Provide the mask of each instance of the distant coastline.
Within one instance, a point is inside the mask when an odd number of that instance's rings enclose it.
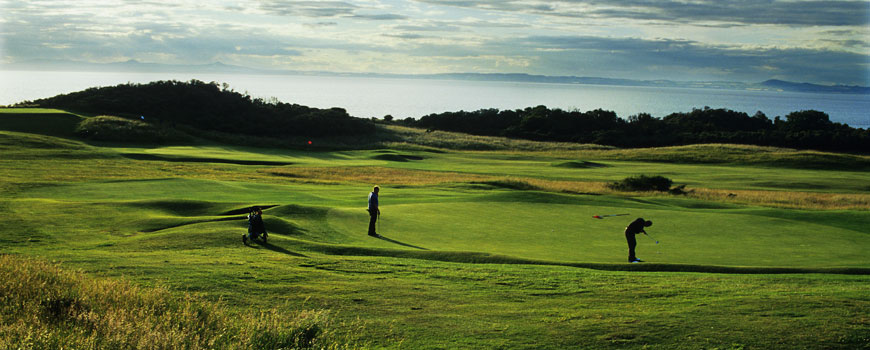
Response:
[[[870,87],[843,85],[826,85],[792,82],[774,79],[758,82],[706,81],[643,80],[597,77],[557,76],[535,75],[520,73],[453,73],[431,74],[392,74],[370,73],[347,73],[320,71],[270,70],[224,64],[220,62],[198,65],[174,65],[146,63],[133,60],[101,64],[94,63],[47,60],[1,65],[2,70],[84,71],[106,72],[111,71],[145,73],[210,73],[268,75],[310,75],[352,77],[367,77],[413,79],[433,79],[479,81],[563,84],[625,86],[684,88],[694,88],[753,91],[772,91],[847,94],[870,94]]]

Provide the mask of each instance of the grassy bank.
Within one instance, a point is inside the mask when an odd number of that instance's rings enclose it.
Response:
[[[178,295],[163,288],[143,287],[113,279],[95,278],[35,259],[17,256],[0,255],[0,293],[3,297],[0,307],[3,322],[0,326],[0,347],[7,349],[55,349],[64,348],[87,349],[245,349],[312,348],[335,349],[348,348],[349,344],[335,334],[326,311],[305,311],[293,312],[276,308],[265,310],[229,310],[221,303],[201,300],[188,294]]]

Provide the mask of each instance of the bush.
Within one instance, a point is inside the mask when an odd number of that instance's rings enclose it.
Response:
[[[651,176],[641,175],[639,176],[629,177],[619,181],[613,182],[608,184],[607,187],[614,190],[623,191],[660,191],[664,192],[669,191],[673,181],[663,176]]]
[[[182,132],[159,126],[142,121],[111,116],[96,116],[98,117],[88,118],[80,122],[75,131],[77,135],[89,139],[100,141],[125,142],[152,143],[159,143],[190,140],[190,136]]]

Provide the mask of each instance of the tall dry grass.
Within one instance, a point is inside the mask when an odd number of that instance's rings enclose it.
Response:
[[[498,177],[492,176],[453,172],[448,172],[417,170],[383,167],[375,167],[367,166],[365,167],[286,167],[266,169],[262,170],[263,173],[287,178],[313,182],[319,181],[328,182],[353,182],[371,184],[375,183],[389,185],[417,186],[432,185],[455,182],[475,182],[492,180]]]
[[[798,209],[841,210],[870,210],[870,194],[850,194],[803,192],[747,190],[731,190],[695,188],[687,195],[696,199],[743,204],[759,205],[772,207]]]
[[[431,171],[381,167],[282,167],[261,170],[261,174],[275,176],[293,181],[314,182],[330,182],[334,183],[349,182],[371,184],[413,186],[422,186],[458,183],[484,183],[508,188],[578,194],[603,194],[633,196],[673,196],[665,192],[631,192],[619,191],[609,188],[605,182],[550,180],[525,177],[484,175],[454,172]],[[870,210],[870,194],[845,194],[810,192],[686,188],[684,196],[695,199],[726,203],[756,205],[783,208],[829,210]]]
[[[276,309],[240,314],[234,314],[221,307],[219,303],[206,302],[187,295],[179,297],[162,288],[142,288],[123,281],[91,278],[80,272],[67,271],[54,264],[29,258],[1,255],[0,260],[0,331],[0,349],[309,349],[338,349],[356,347],[347,341],[349,335],[338,335],[327,311],[309,311],[287,312]]]
[[[594,144],[583,144],[564,142],[544,142],[493,136],[482,136],[446,131],[434,131],[428,132],[422,129],[392,125],[381,126],[383,135],[389,135],[380,146],[397,149],[416,149],[420,147],[442,149],[488,151],[507,151],[511,150],[536,152],[549,151],[570,151],[615,149],[613,147]]]

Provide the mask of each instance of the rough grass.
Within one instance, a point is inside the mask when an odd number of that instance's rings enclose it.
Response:
[[[703,200],[740,204],[759,205],[778,208],[810,209],[823,210],[870,210],[870,194],[817,193],[813,192],[773,191],[729,190],[698,188],[692,188],[687,195],[688,197]]]
[[[590,149],[578,151],[551,149],[537,154],[565,158],[600,160],[645,161],[652,162],[690,164],[721,164],[752,165],[785,168],[807,169],[852,170],[863,170],[870,169],[870,156],[866,155],[837,153],[761,146],[726,144],[700,144],[695,145],[630,149]],[[512,151],[521,154],[525,152]]]
[[[37,259],[0,254],[0,317],[0,348],[7,349],[222,349],[330,349],[355,348],[335,334],[328,312],[308,310],[293,312],[276,308],[262,311],[253,310],[237,314],[229,311],[219,302],[207,302],[188,295],[178,296],[163,288],[147,288],[116,280],[90,277],[80,272],[72,272]]]
[[[57,110],[39,109],[6,109],[0,108],[0,130],[23,132],[64,137],[72,137],[74,128],[84,119],[81,116]]]
[[[454,172],[429,171],[386,167],[367,166],[365,167],[287,167],[264,169],[260,172],[276,176],[303,180],[337,182],[352,182],[368,184],[382,184],[412,186],[418,186],[453,183],[495,180],[495,176],[480,175]]]
[[[566,151],[615,149],[614,147],[591,144],[582,144],[562,142],[541,142],[507,138],[503,137],[479,136],[447,131],[436,131],[428,132],[422,129],[390,125],[384,127],[385,132],[391,135],[392,142],[385,143],[384,146],[392,148],[402,149],[412,145],[412,147],[430,147],[439,149],[492,151],[497,150],[542,151]]]
[[[313,183],[321,182],[330,183],[350,182],[364,184],[377,184],[397,186],[418,186],[460,184],[489,184],[496,187],[526,190],[538,190],[558,193],[593,194],[651,197],[675,197],[671,194],[619,188],[612,188],[609,183],[597,181],[584,181],[554,180],[526,177],[486,175],[444,171],[432,171],[398,168],[366,166],[368,167],[290,167],[270,168],[259,170],[263,174],[276,176],[294,181]],[[700,187],[688,187],[680,197],[724,203],[756,205],[780,208],[827,210],[863,210],[870,209],[870,194],[820,193],[814,192],[744,190],[711,189]],[[511,186],[499,185],[512,182]]]

